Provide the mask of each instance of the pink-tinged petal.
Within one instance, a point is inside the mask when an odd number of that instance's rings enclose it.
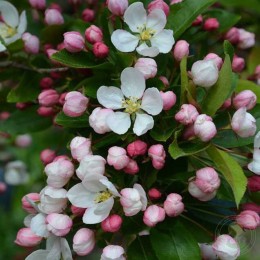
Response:
[[[107,180],[107,177],[104,176],[99,174],[92,174],[94,173],[90,174],[84,178],[82,183],[87,190],[91,192],[96,194],[97,193],[101,191],[105,190],[106,186],[101,183],[101,180]]]
[[[155,35],[151,39],[151,43],[152,47],[156,47],[158,48],[160,53],[166,53],[170,52],[172,48],[175,41],[173,37],[173,31],[171,30],[164,30]]]
[[[133,188],[137,190],[139,193],[141,198],[142,206],[143,204],[142,210],[144,211],[146,209],[147,205],[147,199],[146,194],[143,188],[140,184],[134,184]]]
[[[117,49],[122,52],[131,52],[135,50],[138,44],[139,40],[139,38],[124,30],[119,29],[115,31],[114,31],[111,36],[111,40],[113,44],[116,48]]]
[[[67,196],[72,205],[83,208],[87,208],[92,206],[95,205],[94,201],[96,194],[94,193],[92,194],[89,192],[87,190],[83,185],[84,184],[79,183],[74,186],[68,191]]]
[[[124,99],[124,97],[122,91],[118,88],[114,87],[110,87],[102,86],[98,89],[97,94],[97,96],[98,102],[102,105],[107,108],[114,109],[118,109],[122,108],[122,102]]]
[[[18,34],[20,34],[20,35],[24,33],[27,27],[27,20],[25,11],[23,11],[20,16],[20,19],[19,24],[17,30]]]
[[[0,11],[3,21],[9,26],[14,28],[18,26],[19,22],[19,17],[17,9],[11,4],[9,2],[5,1],[0,1]]]
[[[50,233],[49,232],[47,229],[47,225],[45,220],[46,216],[45,214],[39,213],[31,219],[30,227],[33,232],[34,233],[39,236],[44,237],[48,237]]]
[[[107,124],[112,131],[118,134],[123,134],[127,132],[131,125],[130,115],[126,113],[122,112],[117,112],[110,114],[107,118]]]
[[[161,112],[163,107],[163,102],[160,93],[158,89],[153,87],[154,88],[149,88],[145,91],[142,99],[141,108],[151,115],[157,115]]]
[[[121,89],[123,93],[127,98],[134,97],[138,99],[140,99],[143,95],[145,88],[145,79],[142,73],[136,69],[131,67],[124,69],[121,74]]]
[[[114,203],[114,199],[112,198],[110,198],[104,202],[98,204],[97,203],[95,207],[88,208],[85,213],[83,217],[83,222],[86,224],[93,224],[100,223],[109,216],[109,215]]]
[[[124,20],[125,22],[129,27],[132,32],[140,32],[140,30],[146,23],[147,16],[146,11],[144,8],[143,3],[139,2],[138,2],[131,4],[126,10],[124,14]]]
[[[136,113],[136,119],[135,121],[133,130],[136,135],[139,136],[145,134],[148,130],[152,129],[154,125],[154,121],[152,116],[146,114],[142,114]]]
[[[28,256],[27,256],[25,260],[36,260],[34,259],[41,260],[46,260],[49,253],[49,252],[50,251],[41,249],[36,251],[35,251]]]
[[[62,259],[67,260],[71,260],[73,259],[72,256],[71,250],[67,241],[65,238],[60,238],[61,251]]]
[[[163,30],[165,26],[167,21],[165,13],[160,9],[155,9],[148,15],[147,20],[146,28],[148,28],[156,31],[156,33],[157,33]]]
[[[136,50],[140,55],[150,57],[154,57],[158,55],[159,54],[159,50],[158,48],[154,46],[150,47],[145,43],[143,43],[138,47],[137,46]]]

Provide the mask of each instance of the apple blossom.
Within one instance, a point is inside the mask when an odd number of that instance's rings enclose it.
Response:
[[[127,149],[127,153],[132,157],[138,156],[141,155],[145,155],[147,151],[147,144],[144,142],[140,140],[137,140],[133,142],[129,144],[128,143]]]
[[[50,213],[52,214],[47,215],[46,220],[47,225],[47,229],[56,236],[64,236],[68,234],[73,224],[73,223],[70,217],[66,215],[62,214],[54,213]]]
[[[21,148],[25,148],[31,145],[32,143],[32,139],[31,135],[27,134],[22,134],[24,135],[18,135],[15,140],[15,144],[19,147]]]
[[[177,100],[177,98],[173,91],[168,91],[164,92],[160,91],[160,94],[163,101],[163,110],[166,111],[170,110],[175,104]]]
[[[165,163],[166,153],[163,146],[160,144],[155,144],[157,145],[152,145],[148,150],[148,154],[149,156],[152,160],[152,164],[155,169],[159,170],[163,168]]]
[[[251,202],[251,203],[249,202],[247,203],[245,203],[241,205],[241,208],[244,210],[250,210],[256,212],[258,214],[260,214],[260,206],[256,204]]]
[[[154,78],[156,76],[157,72],[157,65],[154,59],[148,58],[139,58],[136,62],[134,66],[134,68],[138,70],[144,75],[145,79]]]
[[[59,25],[64,23],[64,19],[61,13],[61,12],[56,9],[46,9],[45,12],[45,17],[44,19],[47,25]]]
[[[182,196],[176,193],[173,193],[169,194],[163,204],[166,214],[170,217],[175,217],[181,214],[184,210],[184,205],[182,201]]]
[[[246,107],[247,110],[249,110],[253,108],[256,104],[257,100],[257,95],[256,97],[255,93],[250,90],[245,90],[240,92],[233,98],[232,102],[235,108],[238,109],[242,107]]]
[[[175,120],[179,122],[184,125],[188,125],[195,122],[195,121],[199,115],[198,111],[197,110],[193,105],[189,104],[184,104],[181,106],[181,110],[175,115]]]
[[[236,216],[235,221],[236,219],[236,222],[241,228],[246,229],[253,230],[257,228],[260,224],[260,218],[258,214],[254,211],[250,210],[245,210],[241,212],[240,213],[240,214]]]
[[[253,161],[248,164],[248,169],[252,172],[258,175],[260,175],[260,132],[258,132],[255,137],[254,140],[254,148],[253,157]]]
[[[84,9],[82,13],[82,17],[83,21],[88,22],[92,22],[95,18],[95,11],[91,9],[87,8],[85,9]]]
[[[22,35],[22,39],[24,42],[24,47],[26,52],[30,54],[37,54],[39,51],[40,46],[40,42],[38,37],[27,32]]]
[[[151,200],[155,200],[161,198],[162,194],[158,189],[154,188],[153,188],[149,190],[148,193],[149,197]]]
[[[238,29],[239,35],[238,45],[236,46],[241,49],[245,49],[253,47],[255,44],[255,34],[247,31],[243,29]]]
[[[83,50],[85,46],[85,41],[84,39],[79,32],[74,31],[70,31],[63,34],[64,38],[64,47],[65,47],[67,51],[74,53],[79,52]]]
[[[148,5],[148,13],[150,13],[154,10],[157,9],[161,9],[165,14],[167,16],[169,15],[170,9],[168,5],[162,0],[155,0],[151,1]]]
[[[42,241],[42,237],[35,235],[30,228],[23,228],[18,231],[16,239],[14,242],[19,245],[25,247],[32,247],[37,245]]]
[[[39,193],[30,193],[26,195],[22,198],[22,205],[23,209],[24,209],[29,213],[33,214],[37,213],[36,209],[31,205],[30,201],[37,202],[40,200],[40,196]]]
[[[150,227],[154,227],[158,222],[162,222],[165,218],[165,210],[162,208],[156,205],[152,205],[148,207],[147,208],[144,213],[143,220],[146,225]]]
[[[174,57],[177,61],[181,61],[183,58],[188,56],[189,54],[189,43],[187,41],[183,40],[180,40],[176,42],[173,53]]]
[[[229,43],[236,44],[237,44],[239,40],[239,29],[235,27],[233,27],[227,31],[224,36],[225,39],[229,41],[231,42]]]
[[[121,147],[116,146],[112,146],[114,147],[109,148],[108,152],[107,161],[109,165],[114,167],[116,170],[120,170],[126,167],[128,164],[130,160],[130,158],[128,157],[125,149]]]
[[[84,157],[88,155],[92,155],[91,144],[91,140],[88,138],[77,136],[72,139],[70,143],[71,154],[74,159],[80,162]]]
[[[95,240],[94,233],[91,229],[85,228],[80,228],[76,233],[73,238],[73,250],[78,254],[76,255],[83,256],[87,255],[94,249],[95,245]]]
[[[193,26],[197,26],[201,24],[203,22],[203,18],[202,15],[197,16],[196,18],[192,23]]]
[[[124,112],[115,112],[107,117],[107,124],[112,131],[118,134],[123,134],[127,132],[131,125],[131,118],[135,118],[133,130],[134,133],[139,136],[146,133],[148,130],[153,129],[154,121],[151,115],[158,115],[162,111],[163,105],[160,94],[157,88],[149,88],[145,90],[145,80],[142,74],[134,68],[125,68],[121,74],[121,88],[101,86],[97,92],[97,98],[100,104],[107,108],[113,109],[124,109]]]
[[[108,7],[108,8],[111,12],[113,14],[119,16],[123,16],[124,13],[128,6],[128,0],[107,0],[106,3]]]
[[[255,176],[252,176],[248,178],[247,187],[250,192],[256,192],[260,191],[260,176],[253,175]]]
[[[219,23],[217,19],[215,18],[209,18],[204,21],[203,29],[207,31],[213,31],[219,28]]]
[[[37,9],[41,10],[45,9],[46,5],[46,0],[29,0],[30,5],[34,8]]]
[[[92,25],[86,29],[85,34],[86,39],[88,42],[93,44],[97,42],[102,42],[103,39],[103,35],[102,30],[98,27],[94,25]]]
[[[124,52],[131,52],[135,50],[142,56],[154,57],[161,53],[167,53],[171,50],[174,43],[173,31],[164,29],[167,21],[165,13],[160,9],[155,9],[147,15],[146,11],[144,8],[143,3],[139,2],[135,2],[129,6],[126,10],[124,14],[124,20],[134,34],[132,34],[124,30],[120,29],[117,30],[112,33],[111,40],[114,45],[119,51]]]
[[[40,87],[43,89],[47,89],[52,88],[54,83],[52,78],[50,77],[45,77],[41,79],[40,83]]]
[[[73,215],[82,217],[84,214],[86,210],[86,208],[83,208],[77,207],[73,205],[71,205],[71,209],[70,207],[72,214],[73,212]]]
[[[199,243],[199,246],[201,251],[201,255],[203,260],[213,260],[217,259],[217,256],[212,247],[213,246],[205,243]]]
[[[207,54],[204,58],[204,60],[213,60],[217,66],[219,70],[220,70],[223,64],[223,62],[222,58],[217,55],[218,54],[212,53]]]
[[[107,57],[109,53],[109,47],[105,44],[102,42],[96,42],[95,44],[94,42],[93,49],[93,54],[98,58],[102,59]]]
[[[109,232],[113,233],[118,231],[121,227],[122,223],[122,218],[118,215],[114,214],[110,216],[109,216],[104,220],[101,222],[101,226],[104,232]]]
[[[128,174],[134,175],[139,172],[139,167],[136,161],[132,159],[130,159],[128,164],[123,168],[123,171]]]
[[[58,103],[59,99],[59,95],[57,91],[53,89],[46,89],[41,92],[38,97],[39,103],[41,106],[50,107]]]
[[[55,115],[55,113],[56,113],[54,108],[53,107],[49,107],[41,106],[37,109],[37,113],[41,116],[44,117],[51,117]]]
[[[233,71],[238,73],[242,71],[243,70],[245,66],[245,62],[244,58],[240,57],[239,57],[235,55],[233,58],[232,63],[232,69]]]
[[[44,149],[46,150],[42,150],[40,154],[40,158],[44,165],[45,163],[45,165],[51,163],[54,159],[56,156],[56,154],[54,150],[48,149]]]
[[[115,245],[107,245],[103,250],[103,252],[101,256],[100,260],[126,260],[126,258],[122,255],[126,252],[124,250],[121,246]]]

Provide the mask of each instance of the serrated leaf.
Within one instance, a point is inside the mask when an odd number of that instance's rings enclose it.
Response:
[[[201,13],[214,3],[217,2],[214,0],[186,0],[182,2],[177,4],[171,5],[170,9],[170,13],[168,17],[168,28],[173,29],[174,35],[175,40],[179,38],[182,33],[188,28],[190,27],[192,23],[196,18]]]
[[[62,112],[61,112],[56,116],[55,121],[58,125],[69,128],[84,128],[89,126],[88,119],[88,115],[86,114],[83,115],[78,117],[70,117],[66,115]]]
[[[260,89],[259,85],[258,85],[251,81],[247,80],[239,80],[235,91],[237,92],[235,93],[238,93],[244,90],[250,90],[254,92],[257,97],[257,103],[260,103]]]
[[[92,53],[82,51],[77,53],[71,53],[64,49],[52,55],[51,58],[52,59],[60,63],[69,67],[76,68],[90,68],[101,69],[110,68],[111,64],[107,62],[101,61],[96,59]]]
[[[223,175],[231,187],[235,198],[236,204],[238,206],[240,202],[243,197],[246,190],[247,180],[241,167],[229,154],[219,149],[212,145],[207,149],[207,152],[210,157],[217,168]]]

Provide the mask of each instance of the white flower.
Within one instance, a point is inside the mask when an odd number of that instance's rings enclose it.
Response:
[[[114,196],[120,196],[115,187],[105,176],[98,174],[91,174],[84,178],[82,183],[77,184],[68,191],[67,196],[70,201],[74,206],[88,209],[84,212],[83,221],[86,224],[94,224],[102,222],[106,218],[107,218],[113,206],[114,202]]]
[[[167,53],[171,50],[174,43],[173,31],[164,29],[167,21],[165,13],[160,9],[156,9],[152,11],[147,15],[146,11],[144,8],[143,3],[137,2],[130,5],[127,9],[124,14],[124,20],[134,34],[132,34],[124,30],[119,29],[113,32],[111,39],[112,42],[117,49],[123,52],[131,52],[136,49],[139,54],[144,56],[153,57],[157,56],[160,53]]]
[[[252,172],[253,172],[258,175],[260,175],[260,130],[255,137],[254,142],[254,148],[253,157],[253,161],[248,164],[248,169]]]
[[[8,45],[12,43],[21,38],[23,33],[25,32],[27,25],[26,15],[24,10],[21,14],[19,18],[19,15],[17,9],[10,3],[6,1],[0,1],[0,12],[2,20],[0,23],[0,52],[5,51],[6,49],[5,45]]]
[[[107,108],[115,110],[124,109],[124,112],[116,112],[107,116],[107,124],[112,131],[118,134],[123,134],[127,132],[131,125],[131,118],[135,121],[134,123],[133,132],[139,136],[146,133],[146,132],[154,127],[154,121],[152,115],[158,115],[162,111],[163,105],[162,99],[157,88],[149,88],[145,91],[145,80],[143,75],[137,69],[131,68],[125,68],[121,75],[121,88],[101,86],[97,92],[97,98],[100,104]]]

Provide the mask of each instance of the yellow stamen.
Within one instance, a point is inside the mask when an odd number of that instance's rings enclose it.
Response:
[[[13,36],[17,33],[17,30],[14,28],[7,25],[3,23],[1,23],[0,28],[0,36],[3,38],[9,38]]]
[[[151,37],[155,34],[155,30],[149,29],[144,29],[140,34],[140,38],[142,41],[146,41],[151,39]]]
[[[122,101],[122,107],[125,108],[125,112],[131,114],[137,112],[140,108],[141,105],[137,98],[129,97],[131,98]]]
[[[99,192],[96,198],[95,199],[95,203],[99,203],[103,202],[107,200],[111,197],[112,197],[112,193],[107,189],[104,191]]]

